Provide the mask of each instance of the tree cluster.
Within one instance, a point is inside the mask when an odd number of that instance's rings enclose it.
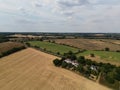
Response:
[[[64,68],[71,69],[75,71],[77,71],[83,75],[87,77],[89,77],[91,74],[96,76],[98,77],[101,72],[101,77],[105,79],[105,81],[109,83],[109,84],[113,84],[117,81],[120,81],[120,67],[114,66],[116,65],[112,65],[109,63],[104,63],[100,62],[102,63],[98,63],[95,61],[93,61],[89,59],[85,59],[85,58],[84,56],[76,57],[73,52],[69,51],[69,52],[64,54],[64,58],[63,56],[60,60],[58,59],[56,59],[53,61],[56,67],[57,66]],[[70,60],[78,63],[78,66],[76,67],[70,63],[65,62],[66,59],[70,59]]]

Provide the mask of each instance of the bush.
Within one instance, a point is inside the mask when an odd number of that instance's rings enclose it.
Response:
[[[120,81],[120,67],[117,67],[115,71],[116,71],[115,78],[116,80]]]
[[[77,60],[79,64],[85,65],[86,64],[86,60],[85,60],[84,56],[80,56]]]
[[[88,59],[86,59],[86,64],[88,65],[92,65],[92,60]]]
[[[68,65],[68,68],[72,68],[73,66],[70,62]]]
[[[120,52],[120,50],[116,50],[116,52]]]
[[[91,57],[95,57],[95,55],[94,54],[90,54]]]
[[[65,60],[66,58],[63,56],[61,59],[61,61]]]
[[[1,53],[0,55],[0,59],[2,57]]]
[[[54,59],[56,60],[53,60],[54,65],[57,66],[61,66],[62,62],[62,61],[58,59]]]
[[[105,51],[109,51],[111,50],[107,47],[106,46]]]
[[[46,51],[46,48],[42,49],[45,51]]]
[[[62,64],[62,68],[66,68],[68,65],[69,64],[63,61]]]
[[[41,48],[38,46],[33,46],[36,48]]]
[[[108,83],[113,84],[115,83],[115,81],[113,77],[112,77],[108,74],[105,78]]]
[[[71,51],[69,51],[68,54],[71,55],[74,53]]]
[[[77,59],[76,55],[72,54],[70,57],[71,60],[76,60]]]
[[[55,43],[54,39],[52,42],[53,43]]]
[[[57,55],[60,55],[60,52],[57,52]]]
[[[26,42],[28,43],[24,43],[29,47],[32,45],[29,44],[31,43]]]
[[[75,69],[81,73],[85,72],[84,71],[84,69],[82,65],[81,64]]]
[[[106,77],[106,81],[111,84],[114,84],[115,82],[116,81],[112,78],[108,77]]]
[[[80,56],[79,59],[81,59],[85,60],[85,57],[84,56]]]

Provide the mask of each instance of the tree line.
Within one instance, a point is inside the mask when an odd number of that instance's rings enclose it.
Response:
[[[98,63],[95,61],[90,60],[92,59],[87,59],[83,56],[77,57],[76,56],[72,51],[68,51],[70,52],[64,54],[64,55],[61,59],[57,59],[53,60],[53,62],[55,66],[64,68],[75,71],[76,72],[78,72],[84,76],[88,78],[89,78],[91,74],[97,77],[100,76],[100,78],[103,78],[99,80],[101,80],[100,83],[106,82],[111,85],[117,83],[115,82],[119,83],[119,81],[120,83],[120,67],[118,67],[115,65],[113,65],[109,63],[101,63],[103,62]],[[73,65],[70,63],[65,62],[65,60],[66,60],[69,59],[74,62],[77,62],[78,64],[78,66],[77,67]],[[119,84],[118,85],[117,88],[119,87]]]
[[[19,51],[26,48],[25,46],[20,46],[22,47],[15,47],[11,49],[1,53],[0,56],[0,58],[11,54],[15,52]]]

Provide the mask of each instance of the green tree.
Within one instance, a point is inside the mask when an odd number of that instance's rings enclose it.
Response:
[[[86,61],[83,56],[80,56],[77,60],[79,64],[85,65],[86,63]]]
[[[105,51],[109,51],[111,50],[107,47],[106,46]]]
[[[120,81],[120,67],[117,67],[116,70],[115,79],[119,81]]]
[[[32,45],[29,44],[31,43],[26,42],[28,43],[24,43],[29,47]]]
[[[92,57],[96,57],[95,56],[93,53],[89,55]]]
[[[68,54],[71,55],[74,53],[71,51],[69,51]]]
[[[108,72],[105,78],[108,83],[113,84],[115,83],[114,74],[114,72]]]
[[[82,65],[80,63],[79,66],[75,69],[81,73],[85,72],[84,71],[84,69]]]
[[[72,68],[73,66],[70,62],[68,65],[68,68]]]
[[[71,60],[76,60],[77,58],[75,54],[72,54],[70,57]]]
[[[84,56],[80,56],[79,59],[81,59],[85,60],[85,57]]]
[[[60,55],[60,52],[57,52],[57,55]]]
[[[92,60],[88,59],[86,59],[86,64],[88,65],[92,65]]]
[[[54,65],[56,66],[60,66],[62,63],[62,61],[58,59],[54,59],[56,60],[53,60]]]
[[[69,64],[63,61],[62,64],[62,68],[66,68],[68,65]]]

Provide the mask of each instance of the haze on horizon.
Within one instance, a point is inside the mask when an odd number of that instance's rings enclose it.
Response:
[[[120,33],[120,0],[0,0],[0,32],[106,32],[104,33],[109,32]]]

